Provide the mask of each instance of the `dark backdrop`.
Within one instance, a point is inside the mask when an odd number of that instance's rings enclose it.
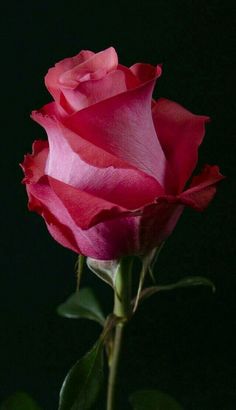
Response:
[[[232,87],[235,75],[233,37],[235,27],[233,1],[165,0],[93,2],[89,1],[12,1],[2,4],[1,93],[2,105],[1,114],[3,147],[1,153],[2,174],[1,183],[1,212],[3,227],[1,238],[1,296],[0,300],[1,330],[0,345],[1,377],[0,400],[19,389],[29,392],[42,406],[44,410],[56,410],[59,387],[68,369],[92,344],[99,331],[98,325],[85,321],[68,321],[56,316],[55,307],[72,292],[75,286],[74,267],[76,255],[58,245],[48,234],[41,218],[27,211],[25,190],[21,183],[22,173],[18,166],[25,152],[30,152],[33,139],[46,137],[42,129],[28,118],[30,111],[45,104],[51,99],[44,87],[43,78],[49,67],[62,58],[76,54],[82,49],[101,50],[111,45],[116,47],[122,64],[130,65],[136,62],[163,63],[164,73],[158,84],[157,95],[176,100],[196,113],[210,115],[212,120],[200,151],[200,163],[219,164],[227,178],[220,186],[217,196],[204,215],[186,211],[161,255],[158,268],[160,281],[167,282],[188,274],[205,275],[215,282],[218,291],[213,296],[208,289],[197,288],[161,294],[143,304],[126,333],[120,377],[121,409],[126,410],[128,394],[138,388],[159,388],[173,395],[189,410],[232,410],[236,408],[235,315],[235,265],[234,256],[235,242],[233,196],[233,185],[235,173],[235,110]],[[112,300],[111,291],[89,273],[83,283],[94,285],[108,310]]]

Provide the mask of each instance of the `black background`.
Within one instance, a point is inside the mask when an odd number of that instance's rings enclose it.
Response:
[[[220,186],[216,197],[210,207],[201,215],[187,209],[175,231],[168,241],[160,257],[158,269],[160,282],[168,282],[189,274],[204,275],[215,281],[217,291],[213,296],[208,289],[199,288],[170,292],[153,297],[141,307],[126,333],[120,375],[120,410],[128,409],[127,396],[138,388],[158,388],[171,394],[188,410],[232,410],[236,408],[235,259],[234,199],[235,155],[235,108],[233,94],[235,43],[235,9],[230,1],[165,0],[93,2],[89,1],[9,1],[1,7],[2,29],[1,68],[1,115],[2,144],[1,213],[3,226],[1,238],[1,285],[0,400],[17,390],[24,390],[31,394],[45,410],[56,410],[59,388],[68,369],[93,343],[100,331],[97,325],[87,321],[70,321],[56,316],[55,309],[75,288],[74,266],[76,255],[57,244],[48,234],[41,218],[28,212],[25,188],[20,184],[22,173],[18,166],[25,152],[31,151],[31,142],[37,138],[46,138],[43,130],[29,119],[30,111],[51,100],[44,87],[43,78],[49,67],[62,58],[76,54],[82,49],[101,50],[113,44],[117,50],[121,64],[130,65],[136,62],[163,63],[164,72],[156,90],[156,95],[177,101],[196,113],[209,115],[212,119],[200,152],[200,163],[218,164],[227,178]],[[94,286],[102,299],[107,310],[111,307],[112,292],[89,272],[83,282]]]

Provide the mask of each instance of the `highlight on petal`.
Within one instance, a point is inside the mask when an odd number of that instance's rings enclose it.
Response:
[[[169,166],[171,173],[165,175],[169,179],[165,183],[166,186],[170,187],[170,193],[177,194],[181,192],[192,173],[196,165],[198,157],[198,148],[201,143],[205,133],[205,123],[209,121],[209,117],[196,115],[190,112],[177,103],[162,98],[157,101],[153,108],[153,119],[157,134]]]
[[[103,199],[131,210],[137,209],[148,203],[153,202],[157,196],[163,195],[164,191],[158,182],[152,177],[122,161],[100,149],[65,127],[57,119],[34,112],[32,117],[46,129],[48,136],[50,149],[45,170],[46,174],[56,179],[92,195]]]
[[[40,156],[47,147],[47,143],[39,141],[35,143],[34,155],[30,155],[31,161],[27,168],[27,172],[31,172],[31,180],[28,179],[26,185],[29,198],[29,208],[43,216],[46,222],[49,231],[55,240],[64,246],[69,248],[78,253],[83,253],[99,259],[110,259],[122,256],[124,254],[140,254],[144,249],[157,245],[162,238],[167,229],[162,227],[167,217],[167,212],[164,219],[163,211],[159,211],[159,216],[152,217],[149,212],[147,220],[147,210],[153,207],[148,205],[144,211],[129,212],[125,209],[120,208],[78,190],[66,184],[60,182],[44,175],[39,180],[39,175],[43,175],[45,168],[45,162],[39,161]],[[146,219],[144,226],[147,237],[144,241],[140,241],[143,235],[141,221],[141,214],[143,214],[142,220]],[[162,219],[160,222],[160,215],[162,215]],[[156,236],[153,235],[156,229]],[[51,119],[47,117],[46,121]]]
[[[141,86],[98,103],[63,119],[66,126],[92,143],[122,160],[152,176],[163,186],[167,164],[161,145],[157,138],[152,119],[151,105],[153,88],[155,84],[155,79],[146,83]]]

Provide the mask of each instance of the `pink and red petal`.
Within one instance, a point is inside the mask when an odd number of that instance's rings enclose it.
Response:
[[[176,196],[167,195],[157,198],[156,204],[147,205],[143,211],[140,224],[140,240],[146,252],[153,247],[157,246],[169,236],[173,230],[184,209],[185,205],[191,207],[198,211],[203,211],[209,204],[215,195],[216,189],[216,184],[224,178],[220,173],[218,167],[206,165],[201,173],[197,176],[193,178],[189,189]]]
[[[25,177],[22,182],[25,183],[37,182],[44,174],[44,171],[48,154],[48,142],[46,141],[41,140],[37,140],[33,142],[32,150],[32,154],[28,154],[24,156],[24,160],[22,164],[20,164],[24,172],[25,176]]]
[[[140,85],[140,81],[139,80],[131,70],[127,67],[123,65],[119,64],[118,63],[117,70],[122,71],[125,77],[126,87],[127,90],[130,89],[138,87]]]
[[[139,254],[140,249],[139,232],[139,223],[140,217],[136,216],[124,216],[113,219],[104,221],[83,232],[90,241],[95,245],[94,249],[90,249],[88,253],[83,253],[96,259],[107,260],[117,259],[125,255],[132,255]]]
[[[163,195],[164,192],[159,183],[153,178],[139,170],[134,168],[101,150],[71,131],[66,128],[56,119],[34,112],[32,117],[46,129],[48,136],[50,148],[45,173],[53,178],[98,197],[131,210],[136,209],[154,201],[157,196]],[[98,158],[100,159],[98,164]]]
[[[126,91],[126,79],[124,73],[120,70],[116,70],[107,74],[105,71],[101,78],[96,79],[91,79],[78,83],[75,88],[63,88],[62,91],[64,98],[61,97],[60,103],[65,110],[70,114],[74,112],[82,109],[101,101],[123,92]]]
[[[96,75],[94,78],[93,76],[96,72],[101,73],[102,77],[103,76],[111,71],[116,69],[118,64],[118,58],[115,48],[111,47],[107,49],[93,55],[82,63],[75,66],[70,69],[65,71],[60,75],[59,80],[59,84],[64,88],[75,88],[80,81],[86,81],[92,79],[96,79]],[[98,78],[101,78],[99,73]]]
[[[132,215],[132,212],[123,207],[119,206],[115,204],[87,193],[55,179],[49,176],[48,178],[50,186],[55,193],[60,199],[63,204],[66,208],[74,221],[77,225],[83,229],[87,229],[92,226],[104,220],[109,219],[115,218],[119,216],[126,215]]]
[[[48,229],[54,239],[62,245],[76,252],[102,259],[109,259],[120,256],[124,252],[129,250],[128,246],[132,246],[136,231],[134,218],[123,217],[118,223],[117,219],[96,225],[96,226],[84,231],[78,226],[68,211],[67,206],[71,211],[71,205],[76,208],[72,214],[76,213],[78,221],[80,211],[84,212],[81,205],[81,202],[85,209],[84,195],[78,197],[74,204],[72,199],[72,204],[68,205],[68,203],[64,204],[49,184],[49,178],[46,176],[41,177],[39,181],[35,182],[36,176],[33,172],[38,172],[36,167],[30,163],[30,168],[26,170],[32,172],[32,179],[25,181],[29,200],[29,209],[38,213],[44,218]],[[116,233],[112,240],[107,244],[108,237],[113,229],[116,229]],[[40,150],[33,159],[37,162]],[[54,185],[51,178],[50,182],[53,186],[58,185],[56,180]],[[63,194],[67,192],[63,187]],[[82,214],[81,219],[84,219]],[[66,198],[63,196],[63,200]],[[87,206],[89,205],[87,200]]]
[[[144,208],[140,222],[140,229],[139,233],[140,235],[141,253],[144,255],[151,250],[157,247],[164,241],[167,239],[174,229],[184,209],[184,205],[181,203],[168,201],[166,198],[161,198],[163,199],[158,200],[156,204],[149,205]]]
[[[225,178],[220,172],[218,166],[214,166],[206,165],[203,169],[201,173],[193,178],[189,188],[178,196],[185,204],[190,206],[198,211],[203,211],[209,204],[213,198],[216,192],[216,184]]]
[[[208,117],[195,115],[190,112],[177,103],[164,99],[159,99],[153,108],[153,119],[158,137],[167,160],[171,173],[167,175],[168,181],[166,181],[167,185],[170,187],[173,194],[177,194],[181,192],[192,173],[196,165],[198,157],[198,148],[201,143],[205,133],[205,123],[210,120]]]
[[[78,55],[64,59],[59,62],[53,67],[48,70],[48,72],[45,77],[45,83],[46,87],[56,101],[59,102],[60,100],[60,96],[61,92],[59,86],[59,79],[62,74],[66,71],[70,70],[77,65],[84,63],[87,59],[91,58],[94,54],[92,51],[86,50],[82,50]]]
[[[135,76],[138,80],[140,84],[147,82],[154,78],[158,78],[160,77],[162,73],[162,69],[161,65],[154,66],[149,64],[140,63],[136,63],[129,68],[130,70]]]
[[[49,231],[54,239],[62,245],[78,253],[98,259],[108,260],[118,258],[123,255],[130,254],[134,254],[139,252],[139,217],[133,216],[121,216],[123,217],[103,221],[86,230],[82,230],[74,221],[67,209],[51,187],[48,182],[48,178],[44,177],[38,183],[27,185],[28,194],[30,199],[29,204],[30,210],[37,212],[44,218]]]
[[[163,186],[165,179],[167,164],[162,148],[157,138],[152,119],[151,105],[153,88],[155,83],[155,78],[139,87],[128,91],[105,100],[91,106],[63,119],[66,126],[88,141],[113,155],[152,176]]]
[[[81,251],[76,240],[75,235],[77,229],[76,225],[68,213],[66,209],[62,207],[62,205],[59,200],[53,192],[47,182],[48,181],[41,181],[40,183],[30,184],[26,186],[29,200],[28,206],[30,210],[36,212],[43,217],[46,223],[48,229],[54,239],[62,245],[76,252],[77,253],[81,253]]]

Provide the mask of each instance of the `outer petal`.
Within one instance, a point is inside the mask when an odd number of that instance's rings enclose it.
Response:
[[[203,211],[209,204],[213,198],[216,192],[216,184],[220,181],[225,178],[219,171],[219,166],[214,166],[206,165],[203,169],[201,173],[193,178],[189,188],[181,194],[180,193],[179,197],[185,204],[190,206],[199,211]]]
[[[43,216],[46,222],[49,231],[55,240],[64,246],[69,248],[77,252],[96,259],[108,260],[118,258],[124,255],[142,255],[159,245],[172,231],[183,209],[183,205],[166,203],[147,206],[144,210],[142,218],[136,215],[130,216],[120,215],[122,216],[110,219],[106,219],[106,215],[103,215],[105,219],[88,229],[84,230],[79,227],[76,222],[59,197],[54,193],[54,186],[50,185],[47,178],[43,177],[38,183],[27,185],[28,194],[30,199],[29,204],[29,208]],[[80,210],[76,201],[75,206],[78,213]]]
[[[202,172],[197,176],[193,178],[189,189],[177,196],[166,195],[157,199],[156,204],[149,205],[144,208],[140,223],[140,238],[141,248],[144,253],[157,246],[171,234],[183,211],[185,206],[189,206],[198,211],[203,211],[209,204],[215,195],[216,189],[216,184],[224,178],[220,173],[218,167],[206,165]]]
[[[148,81],[155,77],[157,78],[161,76],[162,72],[162,68],[161,65],[154,66],[149,64],[140,63],[136,63],[130,67],[130,71],[134,74],[137,79],[138,79],[139,83],[143,83]]]
[[[144,208],[142,216],[140,222],[140,228],[139,232],[140,238],[140,253],[144,255],[151,250],[157,247],[164,241],[167,239],[174,229],[184,209],[184,205],[177,201],[172,203],[165,198],[161,198],[163,199],[158,200],[156,204],[152,204]]]
[[[33,184],[28,186],[28,191],[30,191],[30,209],[36,211],[44,217],[49,231],[54,239],[62,245],[74,251],[96,259],[108,260],[115,259],[127,254],[133,255],[138,251],[139,241],[139,232],[138,225],[139,217],[123,217],[102,222],[93,227],[85,231],[78,227],[60,200],[48,184],[45,178],[43,184]]]
[[[165,176],[169,179],[165,183],[170,187],[173,194],[181,192],[196,166],[198,154],[198,148],[204,136],[205,130],[205,124],[209,119],[208,117],[195,115],[188,111],[180,105],[174,102],[164,99],[159,99],[153,108],[153,118],[158,137],[172,173]]]
[[[138,87],[140,85],[140,81],[139,80],[131,70],[127,67],[123,65],[119,64],[118,63],[117,70],[118,70],[122,71],[125,77],[126,83],[126,89],[130,89]]]
[[[83,232],[86,237],[90,239],[91,243],[95,244],[96,248],[89,252],[85,251],[84,254],[92,257],[96,259],[107,260],[117,259],[125,255],[134,255],[139,254],[140,248],[139,226],[140,216],[122,216],[122,217],[110,220],[107,220],[98,224]]]
[[[137,213],[129,211],[127,209],[109,202],[103,199],[97,197],[66,184],[53,178],[49,176],[48,179],[50,185],[52,189],[60,199],[77,225],[83,229],[87,229],[92,226],[104,220],[109,219],[115,218],[122,215],[131,215]]]
[[[219,171],[219,167],[206,165],[201,173],[197,176],[193,178],[190,187],[185,191],[178,195],[167,195],[161,196],[156,200],[157,204],[161,203],[176,204],[180,204],[189,206],[193,208],[198,211],[203,211],[209,204],[213,198],[215,194],[216,190],[216,184],[225,178]]]
[[[162,186],[164,182],[167,163],[161,146],[157,138],[152,119],[151,107],[152,93],[155,82],[155,78],[139,87],[113,97],[78,112],[64,119],[66,126],[92,143],[132,165],[157,179]]]
[[[37,182],[44,174],[44,173],[46,162],[48,155],[48,141],[37,140],[33,142],[32,150],[32,154],[29,154],[25,155],[24,160],[22,164],[20,164],[25,174],[25,177],[22,182],[24,183],[33,182]]]
[[[24,180],[28,193],[30,210],[35,211],[41,215],[45,220],[49,231],[55,240],[62,245],[71,249],[76,252],[99,259],[111,259],[116,258],[124,254],[135,252],[138,248],[139,243],[138,238],[138,223],[139,217],[134,216],[130,217],[126,216],[112,220],[107,220],[85,231],[80,228],[71,216],[67,209],[51,187],[49,183],[49,177],[43,176],[45,165],[45,150],[49,150],[43,141],[36,141],[34,144],[34,151],[33,155],[27,155],[22,166],[27,177]],[[74,204],[78,214],[81,210],[81,203],[77,202]]]
[[[28,205],[30,210],[38,213],[44,218],[47,225],[49,231],[55,240],[59,242],[62,245],[70,249],[71,249],[77,253],[81,253],[81,250],[75,236],[75,234],[78,228],[73,220],[67,211],[65,207],[63,207],[59,200],[54,193],[47,182],[47,180],[44,180],[44,183],[37,184],[39,183],[30,184],[26,185],[29,201]]]
[[[136,209],[148,203],[153,202],[156,197],[164,194],[163,190],[159,184],[155,179],[119,160],[115,157],[110,155],[87,141],[80,138],[80,136],[67,129],[56,119],[34,112],[33,118],[45,127],[48,135],[50,148],[45,173],[53,178],[63,182],[88,193],[129,209]],[[100,162],[97,161],[100,157]]]

